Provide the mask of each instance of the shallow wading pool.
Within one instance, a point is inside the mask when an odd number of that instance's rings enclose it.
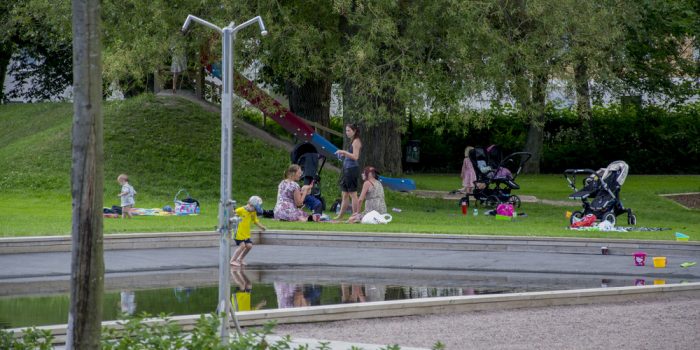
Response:
[[[445,270],[367,269],[311,268],[266,270],[250,269],[232,269],[230,274],[232,303],[241,311],[366,302],[437,297],[599,288],[690,282],[678,279],[660,279],[652,277],[500,272],[481,273]],[[106,277],[102,320],[116,320],[123,314],[157,314],[183,315],[209,313],[215,310],[218,298],[217,269],[198,269],[157,274],[110,275]],[[9,328],[67,323],[69,304],[69,287],[67,281],[28,281],[19,288],[10,289],[0,286],[0,328]]]

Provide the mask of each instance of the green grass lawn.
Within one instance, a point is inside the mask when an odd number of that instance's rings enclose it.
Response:
[[[194,104],[175,98],[156,98],[150,94],[123,101],[110,102],[105,105],[105,178],[104,205],[119,205],[117,174],[127,172],[137,192],[137,207],[158,208],[173,204],[173,196],[183,186],[202,203],[202,214],[198,216],[174,217],[135,217],[130,220],[104,218],[104,233],[184,231],[213,231],[218,221],[220,120],[217,114],[206,112]],[[456,200],[422,199],[412,194],[387,192],[388,208],[399,208],[401,212],[390,211],[394,218],[390,225],[374,225],[315,223],[293,223],[265,220],[265,225],[273,229],[385,232],[442,233],[468,235],[495,235],[626,238],[671,240],[675,231],[688,233],[694,241],[700,237],[700,211],[686,209],[658,194],[700,191],[700,176],[635,176],[633,167],[621,192],[623,203],[637,214],[639,226],[668,228],[672,230],[657,232],[600,233],[568,231],[565,212],[581,208],[580,202],[571,200],[569,207],[524,203],[520,211],[528,215],[511,222],[498,221],[488,216],[463,216]],[[0,105],[0,163],[6,166],[0,167],[0,236],[67,235],[71,231],[70,158],[70,136],[72,109],[70,104],[44,103],[46,104]],[[275,202],[276,188],[289,161],[288,154],[236,131],[234,138],[234,155],[233,196],[241,205],[251,194],[263,196],[265,208],[271,209]],[[562,175],[519,176],[518,181],[522,188],[516,194],[533,195],[540,199],[566,201],[571,191]],[[419,189],[448,191],[460,187],[458,174],[411,174]],[[337,174],[325,169],[322,175],[323,193],[329,203],[338,197]],[[626,222],[625,214],[618,219]]]

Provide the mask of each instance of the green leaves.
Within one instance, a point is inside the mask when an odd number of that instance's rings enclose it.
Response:
[[[7,331],[3,329],[0,329],[0,349],[25,350],[49,350],[53,349],[52,343],[53,339],[53,336],[50,330],[38,329],[34,328],[30,328],[23,331],[21,336],[17,337],[14,332]]]

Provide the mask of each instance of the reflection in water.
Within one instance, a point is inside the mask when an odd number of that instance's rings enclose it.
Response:
[[[370,302],[375,301],[382,301],[386,300],[386,286],[382,285],[376,285],[370,284],[365,286],[365,297],[366,301]]]
[[[307,302],[309,306],[316,306],[321,305],[321,297],[323,290],[323,286],[316,284],[304,284],[303,288],[303,292],[304,298]]]
[[[128,290],[122,290],[120,293],[120,312],[124,314],[130,315],[134,315],[136,309],[135,292]]]
[[[407,287],[405,286],[400,288],[403,293],[404,294],[398,298],[403,299],[409,299],[433,297],[442,297],[455,296],[472,295],[477,294],[474,288],[441,287]]]
[[[231,297],[231,302],[236,311],[246,311],[257,310],[263,307],[268,303],[264,298],[254,306],[251,306],[252,296],[252,284],[242,268],[240,267],[233,267],[230,269],[232,280],[237,284]]]
[[[195,288],[189,287],[175,287],[173,290],[175,297],[176,298],[178,302],[183,303],[188,301],[194,289]]]
[[[366,300],[364,291],[362,285],[356,284],[349,285],[347,284],[341,284],[341,303],[350,303],[365,302]]]
[[[647,277],[594,278],[582,279],[578,276],[566,279],[554,274],[550,279],[532,279],[524,277],[494,278],[482,276],[468,281],[440,281],[435,283],[446,283],[441,287],[429,287],[429,281],[424,281],[402,284],[394,278],[367,280],[368,284],[355,277],[345,277],[341,273],[330,278],[320,279],[299,274],[292,279],[290,275],[279,276],[262,274],[261,271],[249,272],[244,269],[233,269],[231,273],[232,288],[231,302],[239,311],[310,306],[448,296],[474,295],[603,287],[640,286],[665,283],[683,283],[678,279],[659,280]],[[218,287],[210,282],[203,286],[167,287],[159,289],[120,289],[105,292],[103,315],[104,320],[118,319],[120,313],[133,314],[144,312],[151,314],[168,313],[174,315],[187,315],[209,313],[215,310],[218,300]],[[13,296],[0,298],[0,328],[12,327],[38,326],[64,323],[68,316],[69,296],[65,293],[52,295],[30,296]],[[326,280],[331,282],[321,284],[317,282]],[[265,278],[269,283],[259,281]]]

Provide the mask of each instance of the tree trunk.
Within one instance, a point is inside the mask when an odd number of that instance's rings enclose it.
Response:
[[[343,90],[343,118],[345,124],[353,123],[358,126],[362,143],[361,157],[359,161],[360,167],[373,166],[384,175],[391,175],[398,176],[402,174],[402,157],[399,113],[404,110],[393,98],[381,98],[379,103],[369,103],[368,105],[376,106],[383,105],[393,118],[388,120],[363,120],[357,112],[363,108],[357,104],[361,102],[353,100],[353,93],[352,82],[346,81]],[[347,149],[349,145],[346,137],[342,148]],[[393,91],[385,91],[384,96],[393,96]]]
[[[100,0],[73,0],[72,6],[73,20],[74,114],[72,136],[72,155],[71,186],[73,211],[72,217],[71,292],[66,343],[66,349],[100,349],[104,268],[102,214],[103,200],[103,128],[102,105],[102,78],[100,24]]]
[[[591,117],[590,87],[589,82],[588,67],[584,57],[577,58],[577,63],[574,69],[574,76],[576,92],[576,102],[579,119],[585,124],[587,124]]]
[[[532,85],[532,95],[531,104],[526,112],[530,115],[529,119],[530,121],[525,148],[525,152],[530,152],[533,157],[524,165],[523,172],[530,174],[540,174],[540,164],[542,156],[543,143],[544,139],[544,133],[546,93],[547,79],[546,75],[540,75],[535,78]]]
[[[400,176],[402,173],[402,163],[401,138],[398,132],[399,128],[399,123],[394,120],[375,122],[370,125],[363,123],[359,123],[359,127],[361,134],[362,145],[362,150],[360,162],[361,170],[365,166],[373,166],[384,175]]]
[[[330,126],[331,81],[327,79],[320,80],[307,80],[300,87],[288,80],[285,85],[286,94],[289,100],[290,110],[297,115],[326,127]],[[325,132],[319,130],[318,133],[327,138],[329,135]]]
[[[4,82],[6,76],[7,70],[12,54],[12,50],[11,45],[13,44],[9,43],[0,44],[0,104],[5,103]]]

